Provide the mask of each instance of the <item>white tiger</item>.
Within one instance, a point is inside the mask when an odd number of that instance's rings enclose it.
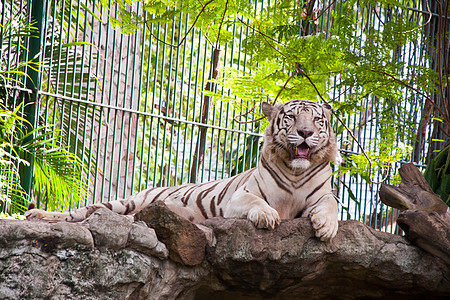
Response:
[[[172,187],[158,187],[144,190],[123,200],[100,203],[63,213],[31,209],[26,214],[27,218],[74,221],[84,220],[98,208],[105,207],[119,214],[135,214],[150,204],[158,200],[163,200],[170,209],[194,222],[198,222],[216,216],[222,216],[226,218],[248,218],[256,227],[272,229],[279,225],[282,219],[291,219],[301,215],[310,218],[317,237],[324,241],[328,241],[336,235],[338,227],[338,214],[337,203],[332,193],[331,184],[332,171],[330,161],[340,157],[336,146],[335,137],[330,124],[331,107],[327,104],[321,105],[315,102],[295,100],[275,106],[263,102],[262,108],[264,115],[269,119],[269,124],[265,132],[263,145],[258,166],[230,178],[198,184],[188,184]]]

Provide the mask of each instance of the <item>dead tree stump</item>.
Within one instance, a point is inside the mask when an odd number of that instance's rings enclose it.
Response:
[[[450,211],[448,206],[441,199],[438,195],[434,193],[419,170],[413,164],[409,163],[402,166],[399,171],[402,181],[398,187],[386,184],[382,185],[379,192],[381,201],[387,205],[401,210],[397,222],[405,234],[407,238],[419,247],[450,264]]]

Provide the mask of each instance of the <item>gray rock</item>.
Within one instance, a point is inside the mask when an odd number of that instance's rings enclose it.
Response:
[[[126,216],[115,213],[106,208],[101,208],[90,215],[84,222],[93,235],[96,247],[103,247],[111,249],[122,249],[126,246],[130,232],[132,228],[133,220],[132,216]]]
[[[165,245],[159,241],[156,234],[154,229],[147,227],[145,223],[134,223],[129,233],[128,242],[128,246],[133,249],[137,250],[147,255],[157,257],[161,259],[165,259],[168,258],[169,252]]]
[[[51,223],[44,221],[22,221],[0,220],[0,299],[240,299],[386,299],[445,299],[450,296],[449,265],[442,260],[418,248],[402,237],[376,231],[356,221],[341,221],[338,234],[332,243],[324,243],[315,238],[309,219],[302,218],[282,222],[279,227],[272,231],[256,229],[248,220],[215,218],[203,222],[197,230],[208,232],[208,242],[201,248],[203,260],[194,266],[185,265],[182,259],[176,261],[168,257],[168,250],[156,237],[159,233],[140,222],[134,222],[129,218],[115,215],[106,210],[100,210],[85,223]],[[179,228],[180,223],[170,223],[169,218],[164,218],[164,227]],[[159,206],[157,210],[170,217],[170,212],[164,212],[164,206]],[[189,240],[184,235],[184,243]]]
[[[449,266],[443,261],[410,244],[405,238],[387,233],[378,232],[357,221],[341,221],[338,233],[332,243],[326,244],[315,238],[309,219],[302,218],[283,222],[274,231],[257,230],[247,220],[227,219],[213,219],[205,221],[204,225],[213,227],[217,242],[216,246],[208,248],[208,260],[211,264],[215,273],[228,292],[220,292],[222,299],[241,299],[239,295],[244,292],[263,297],[295,299],[295,295],[308,295],[307,299],[318,299],[331,298],[342,299],[394,297],[396,299],[410,297],[425,297],[429,299],[446,295],[450,295]],[[198,292],[213,298],[217,293],[210,290]]]

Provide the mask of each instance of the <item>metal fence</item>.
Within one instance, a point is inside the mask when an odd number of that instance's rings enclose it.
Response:
[[[220,101],[211,97],[207,85],[214,73],[213,56],[220,55],[220,66],[250,72],[247,62],[250,58],[241,51],[243,41],[250,31],[249,27],[236,25],[227,29],[232,33],[231,42],[223,45],[218,55],[204,33],[196,29],[189,31],[188,21],[190,16],[181,14],[174,17],[174,22],[150,25],[128,35],[114,29],[106,10],[95,0],[38,1],[3,1],[0,12],[3,29],[10,20],[18,26],[22,18],[35,21],[42,33],[40,45],[29,44],[28,40],[23,41],[23,46],[29,49],[24,57],[15,57],[8,46],[8,39],[17,38],[2,35],[2,59],[8,66],[35,58],[43,62],[38,73],[29,68],[27,72],[34,76],[37,90],[20,84],[27,79],[16,77],[18,82],[9,80],[4,86],[14,90],[31,94],[35,96],[37,122],[52,124],[64,133],[61,142],[79,156],[92,171],[87,176],[89,191],[84,204],[126,197],[148,187],[175,185],[187,182],[199,182],[227,177],[256,165],[262,138],[260,124],[240,122],[256,118],[254,113],[243,114],[247,109],[258,105],[244,100]],[[367,184],[360,176],[343,175],[335,184],[340,203],[341,219],[350,218],[360,220],[376,228],[388,227],[394,217],[378,200],[378,184]],[[426,66],[428,62],[422,40],[403,47],[400,58],[406,67],[412,62]],[[325,32],[332,12],[340,9],[340,1],[324,1],[316,4],[318,15],[323,10],[317,25]],[[384,16],[381,10],[362,11],[359,20],[361,27],[368,23],[377,27]],[[356,133],[363,147],[374,137],[380,124],[375,120]],[[361,151],[345,132],[338,137],[343,156]],[[421,25],[427,12],[420,7],[412,7],[403,13]],[[347,125],[353,129],[369,116],[361,114],[348,118]],[[416,106],[406,108],[417,113],[417,122],[421,119],[422,99],[417,97]],[[135,3],[129,8],[137,14],[143,14],[142,3]],[[186,40],[178,47],[169,46],[186,34]],[[221,85],[213,85],[215,93],[228,93]],[[362,99],[361,105],[376,105],[372,98]],[[269,1],[254,1],[256,11]],[[337,91],[331,96],[335,99],[348,96]],[[117,13],[117,6],[111,4],[111,15]],[[406,89],[401,92],[411,98],[410,92]],[[364,42],[361,32],[354,32]]]

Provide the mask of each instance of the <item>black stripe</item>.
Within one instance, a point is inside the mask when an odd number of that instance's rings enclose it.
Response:
[[[85,218],[89,217],[92,213],[96,211],[98,209],[94,206],[88,206],[90,207],[86,207],[86,211]],[[72,214],[70,214],[70,215],[73,219]]]
[[[128,215],[130,213],[128,212],[134,211],[134,210],[136,207],[134,200],[130,200],[126,205],[126,209],[124,213],[124,215]]]
[[[239,176],[235,176],[231,178],[230,177],[229,181],[223,189],[218,196],[218,200],[217,205],[221,205],[220,204],[222,201],[224,196],[228,190],[233,181]]]
[[[207,213],[202,203],[202,199],[201,197],[197,197],[197,201],[196,202],[197,206],[200,210],[205,219],[207,219],[208,218]]]
[[[292,167],[287,164],[286,163],[284,160],[282,162],[285,167],[290,170],[294,170]]]
[[[218,184],[219,185],[221,182],[220,181],[216,183],[207,189],[200,192],[198,196],[197,197],[197,198],[201,197],[202,198],[206,197],[210,192],[214,191]]]
[[[191,195],[194,191],[195,190],[199,187],[198,185],[194,185],[187,191],[186,192],[185,197],[184,195],[182,201],[184,205],[185,206],[186,206],[188,201],[189,201]]]
[[[307,206],[313,206],[317,204],[319,202],[326,196],[329,194],[325,194],[323,195],[319,198],[313,203],[310,205]]]
[[[276,122],[276,123],[278,130],[281,128],[280,123],[282,121],[281,114],[280,114],[277,119]],[[274,133],[273,131],[272,133]]]
[[[274,121],[270,121],[270,125],[269,123],[270,127],[270,131],[272,134],[273,135],[274,134],[275,126],[275,122]]]
[[[329,177],[319,185],[317,186],[316,187],[305,199],[305,201],[306,201],[324,186],[324,184],[330,180],[331,176]]]
[[[224,215],[222,208],[220,208],[219,213],[219,214],[222,218]]]
[[[277,173],[271,168],[264,158],[263,154],[262,156],[261,154],[261,159],[262,167],[264,167],[270,174],[280,188],[286,191],[290,194],[292,194],[291,190],[287,187],[286,187],[284,183]]]
[[[301,183],[295,185],[295,188],[299,188],[300,187],[307,182],[312,178],[318,173],[324,169],[329,163],[330,162],[325,162],[321,164],[320,164],[307,172],[306,174],[303,174],[303,178],[301,179]]]
[[[212,217],[216,217],[217,216],[215,203],[216,197],[215,195],[211,200],[210,203],[210,210],[212,214]]]
[[[241,186],[248,181],[248,179],[253,173],[255,169],[255,168],[248,170],[246,176],[243,176],[242,177],[238,184],[236,185],[239,187]],[[246,174],[244,173],[242,173],[242,175]]]
[[[113,208],[111,203],[107,202],[108,203],[103,203],[104,206],[112,211],[112,207]]]
[[[199,193],[196,200],[197,205],[200,210],[202,214],[205,218],[206,219],[208,218],[207,213],[201,201],[211,192],[215,190],[216,186],[222,182],[218,181],[217,183],[205,190]]]
[[[123,201],[121,201],[121,204],[124,205],[125,208],[125,212],[122,214],[127,215],[130,209],[129,203],[124,204],[126,203]]]
[[[317,149],[313,152],[310,154],[314,154],[317,153],[325,148],[329,146],[331,141],[328,139],[327,144]]]
[[[162,194],[168,189],[167,186],[166,188],[162,188],[164,189],[154,197],[151,202],[152,203],[156,202],[161,195]]]
[[[144,195],[144,199],[146,199],[149,193],[155,189],[156,188],[151,188],[146,190]]]
[[[266,196],[262,190],[260,184],[256,178],[255,179],[255,180],[259,189],[261,195],[265,201],[266,202],[269,204],[269,203]]]
[[[180,190],[184,188],[188,187],[190,186],[183,185],[181,186],[180,186],[175,189],[168,194],[167,197],[171,197],[174,193],[176,193]]]
[[[289,151],[286,146],[276,141],[275,140],[273,144],[279,147],[289,153]]]

